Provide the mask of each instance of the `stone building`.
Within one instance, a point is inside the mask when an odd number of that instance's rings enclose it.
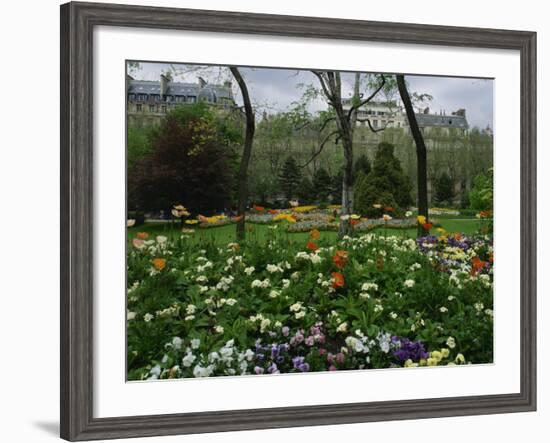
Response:
[[[209,84],[200,76],[197,83],[189,83],[173,82],[168,76],[161,74],[159,81],[137,80],[127,75],[127,109],[128,125],[147,126],[159,124],[165,114],[175,107],[182,104],[191,104],[203,101],[220,108],[232,108],[235,104],[231,82],[227,81],[222,84]]]

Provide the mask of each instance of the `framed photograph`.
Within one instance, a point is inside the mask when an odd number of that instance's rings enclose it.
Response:
[[[69,2],[61,7],[61,437],[70,441],[531,411],[536,409],[536,34],[532,32]]]

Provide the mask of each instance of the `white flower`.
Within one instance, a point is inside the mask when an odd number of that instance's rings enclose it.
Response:
[[[185,367],[189,367],[193,364],[196,359],[196,355],[195,357],[191,352],[188,352],[182,359],[182,365]]]
[[[228,298],[225,302],[228,306],[232,306],[236,304],[237,302],[237,300],[232,298]]]
[[[446,345],[451,349],[455,348],[456,344],[455,339],[451,336],[449,336],[446,342]]]
[[[366,348],[361,340],[356,338],[352,336],[348,336],[345,340],[346,345],[350,348],[354,350],[356,352],[363,352],[366,350],[368,353],[368,348]]]
[[[168,238],[165,236],[160,235],[156,237],[156,240],[158,244],[165,244],[167,242]]]
[[[336,331],[339,332],[346,332],[348,328],[347,322],[343,322],[337,327]]]
[[[409,269],[414,272],[416,270],[421,268],[421,265],[419,263],[415,263],[411,265]]]
[[[296,319],[300,319],[304,317],[305,315],[305,311],[300,311],[296,313],[295,316]]]
[[[189,315],[194,314],[196,311],[196,306],[192,304],[189,304],[186,308],[186,313]]]
[[[405,217],[411,217],[412,215],[412,211],[406,211],[405,213]]]
[[[479,303],[475,303],[474,306],[477,311],[480,312],[484,309],[484,307],[483,303],[477,302]]]
[[[340,218],[340,219],[345,221],[349,219],[350,217],[350,215],[348,214],[343,214],[345,215],[341,215]]]
[[[296,303],[290,306],[289,308],[291,312],[297,312],[301,310],[302,308],[302,303],[300,302],[296,302]]]
[[[149,313],[146,313],[143,318],[145,322],[150,322],[154,317],[155,316]]]
[[[269,279],[268,280],[267,278],[262,281],[257,279],[252,282],[251,284],[251,288],[266,288],[270,286],[271,285]]]
[[[193,375],[196,377],[209,377],[212,373],[214,369],[214,365],[210,365],[206,367],[202,367],[201,365],[196,365],[194,369],[193,370]]]
[[[184,320],[186,321],[190,321],[195,319],[195,316],[193,315],[189,315],[185,317]]]
[[[392,217],[391,216],[387,214],[383,214],[382,219],[383,217],[383,220],[387,222],[388,221],[392,220]]]
[[[440,307],[439,309],[441,313],[445,313],[448,312],[448,308],[444,307]]]
[[[404,283],[405,287],[410,288],[414,286],[415,285],[415,281],[411,279],[406,279]]]
[[[392,319],[396,319],[398,316],[398,314],[392,311],[393,312],[389,312],[391,313],[389,314]]]
[[[222,326],[218,325],[213,329],[218,333],[221,334],[224,332],[224,328]]]
[[[195,281],[200,283],[204,283],[208,281],[208,279],[207,277],[203,275],[199,275],[195,280]]]
[[[201,340],[197,338],[190,340],[191,348],[194,349],[198,349],[200,345],[201,341]]]
[[[265,332],[265,331],[271,324],[271,320],[269,319],[263,319],[260,324],[260,332]]]
[[[127,222],[127,227],[133,227],[135,225],[136,221],[135,219],[128,219]]]
[[[155,365],[150,371],[151,377],[148,378],[151,379],[157,379],[160,375],[161,373],[161,369],[159,365]]]
[[[271,290],[269,294],[270,299],[271,298],[275,298],[279,296],[280,295],[280,291],[275,290]]]
[[[251,266],[244,269],[245,274],[250,275],[255,271],[255,267],[253,266]]]
[[[283,272],[283,270],[280,266],[271,264],[269,264],[266,266],[266,270],[270,273],[281,272]]]
[[[127,311],[127,319],[128,321],[133,320],[134,320],[137,314],[135,313],[137,312]]]
[[[172,341],[172,345],[174,349],[178,350],[181,349],[183,341],[180,337],[174,337]]]
[[[363,284],[361,290],[367,292],[372,289],[373,290],[377,291],[379,287],[378,286],[376,283],[372,283],[368,282]]]

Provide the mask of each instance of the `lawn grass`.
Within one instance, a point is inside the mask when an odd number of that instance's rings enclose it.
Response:
[[[190,240],[201,243],[214,243],[220,245],[235,241],[235,224],[230,224],[224,226],[205,229],[196,228],[194,234],[190,234]],[[179,238],[181,234],[178,224],[174,224],[170,222],[154,222],[132,227],[127,229],[128,237],[131,238],[135,237],[136,233],[142,231],[148,232],[151,236],[164,235],[171,239]],[[439,220],[442,227],[449,232],[458,232],[466,234],[472,234],[478,231],[480,223],[476,218],[466,219],[461,217],[456,219],[444,218]],[[246,227],[247,231],[247,239],[257,243],[264,243],[269,235],[273,234],[272,230],[268,229],[268,225],[247,223]],[[310,233],[286,233],[284,224],[280,224],[276,232],[278,236],[282,235],[286,236],[290,242],[302,243],[307,242]],[[417,229],[388,229],[384,231],[389,235],[393,235],[416,238],[417,234]],[[332,241],[336,239],[337,233],[333,231],[322,231],[322,237],[324,241]],[[373,232],[383,232],[385,228],[379,228]]]

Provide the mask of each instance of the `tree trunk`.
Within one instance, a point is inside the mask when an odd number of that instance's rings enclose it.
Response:
[[[424,216],[428,222],[428,202],[427,179],[427,157],[426,148],[423,136],[418,125],[412,104],[403,75],[396,75],[399,92],[404,105],[414,141],[415,141],[417,157],[417,182],[418,214]],[[418,232],[419,236],[427,235],[428,231],[424,227],[419,225]]]
[[[244,147],[238,173],[237,184],[237,195],[238,199],[237,208],[237,214],[240,218],[237,223],[236,228],[236,237],[237,241],[241,241],[245,239],[245,214],[248,196],[248,168],[252,150],[255,127],[255,118],[246,84],[237,67],[230,67],[231,72],[238,84],[243,98],[246,120],[246,125]]]

